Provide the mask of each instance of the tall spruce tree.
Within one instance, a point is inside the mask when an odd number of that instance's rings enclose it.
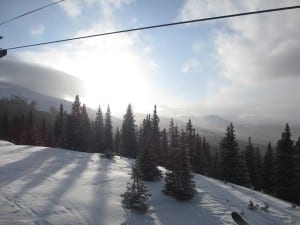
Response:
[[[103,153],[105,148],[104,147],[104,127],[103,116],[100,105],[99,106],[97,110],[96,115],[96,116],[94,124],[94,152]]]
[[[267,148],[267,150],[263,159],[263,164],[262,169],[263,167],[262,178],[262,186],[263,190],[267,193],[272,194],[274,193],[274,155],[272,147],[271,142],[269,142]]]
[[[161,177],[161,173],[159,169],[157,167],[158,165],[156,152],[151,142],[152,141],[151,136],[152,129],[151,128],[152,124],[151,122],[150,115],[146,115],[148,116],[143,120],[142,128],[141,126],[139,138],[140,142],[139,144],[141,151],[138,157],[138,159],[140,162],[143,180],[148,181],[155,181],[160,179]]]
[[[248,138],[248,143],[246,147],[245,148],[245,162],[249,175],[250,179],[250,183],[254,186],[256,177],[255,176],[255,153],[253,144],[251,140],[251,137]]]
[[[81,108],[80,120],[79,135],[79,147],[81,151],[88,152],[90,147],[90,140],[91,132],[90,121],[87,112],[85,104],[83,104],[83,105]]]
[[[79,150],[80,146],[80,133],[79,135],[81,120],[81,103],[79,97],[79,95],[77,95],[76,94],[75,99],[72,105],[71,115],[69,117],[67,121],[68,123],[68,130],[67,128],[68,136],[67,134],[68,140],[68,144],[70,148],[75,150]]]
[[[122,155],[126,156],[127,157],[135,158],[137,154],[137,143],[136,128],[134,116],[132,110],[131,104],[129,104],[127,108],[126,114],[123,117],[122,129],[121,136],[121,143]]]
[[[168,135],[166,130],[165,128],[161,131],[160,138],[161,136],[160,140],[160,144],[161,158],[161,165],[166,167],[167,165],[168,160],[169,156],[169,152],[168,139]]]
[[[34,118],[34,109],[31,109],[28,113],[27,118],[25,124],[25,129],[23,129],[22,137],[21,139],[21,143],[27,145],[37,145],[39,144],[39,140],[38,131],[36,126],[36,122]]]
[[[164,181],[165,179],[165,187],[163,191],[166,195],[174,196],[178,187],[177,180],[177,176],[175,172],[177,164],[177,161],[179,157],[180,145],[180,138],[177,126],[174,125],[174,121],[172,118],[170,122],[169,131],[170,147],[169,158],[167,166],[168,171],[165,174]]]
[[[209,176],[211,175],[212,167],[212,158],[210,148],[210,146],[205,137],[203,137],[203,145],[204,151],[205,163],[206,161],[205,166],[204,175]]]
[[[195,150],[192,162],[193,164],[193,171],[197,173],[204,174],[204,173],[206,166],[204,150],[203,145],[204,147],[202,139],[198,133],[196,136],[196,139]]]
[[[107,156],[111,156],[112,155],[113,145],[113,133],[112,128],[113,130],[111,115],[111,113],[109,105],[108,104],[107,110],[105,116],[104,133],[104,145],[105,153]]]
[[[237,183],[246,187],[250,188],[251,186],[249,175],[246,165],[245,160],[245,152],[243,151],[241,151],[240,154],[239,169],[238,174],[239,174],[238,178],[239,176],[239,181]]]
[[[275,171],[276,171],[275,175],[276,181],[276,194],[278,197],[291,202],[295,202],[296,197],[299,190],[297,190],[296,183],[295,168],[294,161],[294,157],[293,140],[291,140],[291,135],[290,128],[288,124],[286,124],[285,129],[281,136],[281,139],[277,141],[276,152],[276,167]]]
[[[254,188],[257,190],[261,190],[262,188],[262,163],[259,147],[257,147],[255,151],[255,173]]]
[[[220,179],[220,164],[219,153],[217,152],[215,152],[212,162],[212,170],[211,175],[213,178]]]
[[[244,168],[245,168],[245,165],[240,154],[238,144],[235,137],[233,124],[231,123],[227,128],[225,136],[222,140],[220,144],[221,168],[221,178],[225,180],[226,181],[241,185],[248,185],[249,176],[247,172]]]
[[[162,161],[161,158],[162,158],[160,150],[160,131],[159,124],[160,120],[157,113],[157,107],[158,106],[154,105],[153,116],[152,114],[151,121],[151,147],[155,152],[157,159],[157,161],[160,165]]]
[[[185,128],[186,138],[186,143],[190,153],[190,157],[191,163],[193,169],[193,171],[196,165],[195,160],[194,161],[196,154],[196,139],[195,130],[192,124],[191,119],[189,119],[187,123]]]
[[[170,141],[169,158],[168,156],[169,160],[167,162],[167,167],[168,169],[172,169],[173,162],[174,158],[176,158],[175,156],[177,153],[180,146],[180,137],[179,133],[178,128],[174,123],[174,119],[173,118],[170,120],[169,131],[169,143]]]

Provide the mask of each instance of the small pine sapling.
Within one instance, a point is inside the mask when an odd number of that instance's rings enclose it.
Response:
[[[123,206],[128,209],[132,209],[136,210],[140,212],[145,212],[149,209],[150,205],[149,200],[151,195],[146,188],[142,180],[142,176],[141,171],[138,160],[135,165],[132,169],[132,177],[131,179],[133,180],[131,184],[129,182],[127,185],[127,189],[125,193],[121,194],[122,199],[123,197],[122,204]]]

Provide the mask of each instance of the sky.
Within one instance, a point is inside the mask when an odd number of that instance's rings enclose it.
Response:
[[[80,97],[88,106],[96,108],[100,104],[104,107],[109,103],[113,114],[124,113],[128,102],[132,104],[135,112],[150,113],[156,103],[161,115],[175,116],[186,115],[191,116],[212,114],[235,120],[251,122],[271,121],[286,122],[300,122],[299,114],[300,108],[300,31],[299,27],[300,9],[288,11],[176,26],[121,34],[9,51],[5,60],[28,62],[64,72],[80,79],[86,90],[85,95]],[[255,10],[288,6],[300,4],[300,0],[260,0],[244,1],[226,0],[222,1],[214,0],[151,0],[65,0],[64,2],[27,16],[7,24],[0,26],[0,35],[5,36],[0,42],[2,49],[28,44],[145,26]],[[54,2],[50,0],[0,0],[0,22],[35,8]]]

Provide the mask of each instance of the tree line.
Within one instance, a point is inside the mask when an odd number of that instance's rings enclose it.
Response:
[[[111,114],[109,104],[104,114],[99,106],[94,120],[90,121],[85,104],[81,103],[78,94],[72,104],[71,112],[67,113],[61,103],[58,111],[53,109],[49,112],[37,111],[34,102],[29,103],[24,99],[17,97],[0,99],[0,139],[10,141],[17,144],[36,145],[64,148],[79,151],[98,153],[103,153],[109,157],[116,155],[137,159],[139,171],[133,174],[140,174],[142,181],[155,181],[163,178],[158,166],[163,166],[168,169],[164,176],[165,182],[163,192],[180,200],[189,200],[196,194],[192,172],[216,178],[228,182],[252,188],[289,201],[296,204],[300,204],[300,137],[297,141],[291,140],[291,131],[287,123],[280,138],[274,147],[270,142],[267,146],[266,152],[262,157],[260,149],[253,144],[250,136],[246,148],[241,150],[236,139],[234,126],[232,122],[227,128],[224,136],[220,143],[218,151],[213,151],[206,138],[197,133],[192,121],[188,120],[185,127],[179,128],[174,120],[170,120],[169,128],[160,129],[159,124],[160,120],[155,105],[152,113],[146,116],[140,126],[136,125],[132,106],[129,104],[123,118],[122,126],[113,129]]]

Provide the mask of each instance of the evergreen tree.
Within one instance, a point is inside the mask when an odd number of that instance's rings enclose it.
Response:
[[[81,102],[80,103],[79,95],[76,95],[75,98],[74,102],[72,104],[72,108],[71,113],[74,117],[79,118],[80,118],[80,114]]]
[[[151,195],[146,188],[143,182],[142,177],[142,173],[140,167],[139,161],[136,161],[136,165],[132,168],[132,175],[131,180],[132,178],[132,184],[128,183],[127,185],[127,189],[125,193],[121,194],[122,200],[122,204],[125,208],[132,209],[142,212],[146,212],[149,208],[150,205],[149,200]]]
[[[177,166],[176,164],[179,157],[179,149],[174,149],[176,148],[172,147],[172,157],[170,161],[169,162],[168,169],[169,169],[165,174],[164,180],[165,182],[165,187],[163,191],[166,195],[175,196],[176,191],[178,190],[178,186],[177,173],[175,172],[177,168],[175,167]]]
[[[79,143],[78,145],[80,150],[86,152],[90,151],[89,150],[90,144],[90,136],[91,134],[90,129],[91,129],[90,125],[90,121],[88,116],[85,104],[84,103],[81,109],[80,119],[79,136]]]
[[[105,154],[108,156],[112,156],[113,144],[113,134],[112,129],[113,129],[112,125],[111,114],[109,105],[108,104],[107,110],[105,116],[104,133],[104,144]]]
[[[38,133],[35,123],[33,114],[33,110],[30,110],[28,114],[27,119],[25,124],[25,128],[23,130],[21,141],[22,144],[29,145],[37,145],[39,144],[39,140]]]
[[[202,139],[198,133],[196,136],[196,142],[194,155],[193,160],[193,171],[197,173],[204,174],[204,173],[206,166],[204,150],[203,145],[204,147]]]
[[[81,122],[81,103],[78,95],[76,95],[75,98],[74,102],[72,103],[72,107],[71,114],[68,119],[68,124],[67,135],[66,135],[68,139],[68,147],[75,150],[79,150],[80,142],[80,134],[79,134]]]
[[[121,135],[122,155],[126,156],[127,157],[135,158],[137,154],[137,145],[136,128],[134,116],[132,110],[131,104],[129,104],[127,108],[126,114],[123,117],[122,130]]]
[[[220,179],[220,166],[219,153],[217,152],[215,152],[212,163],[212,171],[211,175],[213,178]]]
[[[169,164],[167,164],[169,156],[169,152],[168,139],[168,135],[166,130],[165,128],[161,131],[160,138],[161,136],[160,140],[160,144],[161,160],[161,165],[166,167]]]
[[[245,162],[249,175],[251,184],[254,186],[256,177],[255,176],[255,155],[253,143],[251,141],[251,137],[249,137],[248,140],[248,144],[245,149]]]
[[[156,167],[158,166],[156,152],[151,141],[151,133],[152,129],[151,128],[152,124],[151,122],[150,115],[146,115],[148,116],[143,120],[142,128],[141,126],[140,133],[140,147],[141,151],[138,157],[140,163],[142,174],[142,176],[143,180],[148,181],[155,181],[160,179],[161,177],[161,173],[159,169]]]
[[[274,155],[272,147],[270,141],[267,147],[267,150],[263,159],[263,170],[262,177],[263,175],[262,186],[263,190],[267,193],[272,194],[274,193]]]
[[[197,155],[196,150],[196,139],[195,130],[192,124],[191,119],[189,119],[186,125],[186,130],[185,128],[186,136],[186,143],[189,150],[190,154],[192,168],[195,172],[195,168],[197,164],[197,163],[195,159],[196,155]]]
[[[94,152],[103,153],[104,151],[104,127],[103,116],[100,105],[99,106],[96,115],[94,126]]]
[[[174,120],[172,119],[171,118],[169,130],[170,146],[169,158],[167,166],[168,171],[165,174],[165,188],[163,191],[165,194],[173,196],[178,188],[177,185],[177,176],[175,172],[178,158],[179,158],[180,144],[180,137],[179,135],[177,126],[174,125]]]
[[[157,108],[155,104],[153,114],[151,120],[151,146],[156,155],[158,164],[161,164],[161,158],[162,158],[160,150],[160,135],[159,122],[160,120],[157,113]]]
[[[203,174],[207,176],[210,176],[212,169],[212,158],[211,154],[210,147],[209,143],[207,142],[205,137],[203,137],[203,145],[205,161],[206,162],[205,165],[205,169]]]
[[[168,169],[172,169],[172,165],[175,163],[173,161],[176,157],[176,153],[177,153],[180,146],[180,137],[177,126],[174,125],[174,121],[173,117],[170,121],[169,130],[169,140],[170,144],[169,155],[169,159],[167,163],[167,167]]]
[[[243,159],[240,154],[238,144],[235,138],[234,129],[232,122],[227,128],[227,130],[225,136],[222,140],[220,144],[220,148],[221,150],[220,154],[221,158],[221,178],[225,180],[226,181],[241,185],[248,185],[247,181],[249,178],[246,170],[244,170],[245,166],[243,161],[241,160]]]
[[[254,188],[257,190],[261,190],[262,188],[262,162],[259,148],[257,146],[255,153],[255,179],[253,185],[254,183]]]
[[[276,194],[278,197],[291,202],[295,202],[295,199],[298,192],[296,185],[295,169],[293,153],[293,142],[291,139],[291,134],[290,129],[287,123],[285,129],[281,136],[281,139],[277,141],[276,152],[276,171],[275,175],[276,181]]]
[[[243,150],[240,154],[239,169],[239,171],[237,171],[238,177],[237,185],[238,184],[240,184],[246,187],[251,187],[249,174],[246,166],[245,159],[245,153]]]
[[[174,149],[174,158],[173,163],[171,166],[171,170],[166,173],[165,178],[165,188],[163,191],[165,194],[173,196],[178,200],[182,201],[191,199],[196,194],[195,185],[193,180],[193,176],[191,172],[191,167],[188,148],[186,147],[184,134],[182,132],[181,139],[181,145],[179,149]]]

